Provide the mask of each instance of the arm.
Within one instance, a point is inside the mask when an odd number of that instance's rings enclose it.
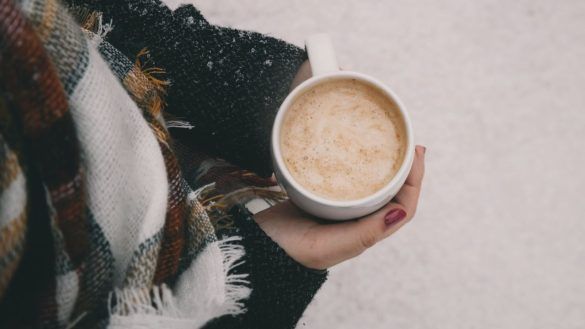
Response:
[[[424,171],[424,162],[425,148],[417,147],[413,166],[404,186],[390,203],[375,213],[356,220],[337,223],[325,222],[306,215],[288,202],[283,202],[252,216],[244,207],[235,207],[231,213],[236,229],[232,234],[237,234],[243,237],[243,244],[246,250],[245,262],[238,271],[251,274],[249,278],[253,289],[250,298],[245,303],[248,312],[237,316],[226,316],[213,320],[204,329],[235,328],[293,328],[312,298],[326,278],[326,269],[360,254],[378,242],[394,234],[414,216],[418,203]]]
[[[219,208],[209,209],[212,204],[203,200],[203,206],[207,208],[217,236],[221,240],[227,237],[237,236],[242,238],[238,244],[244,247],[245,253],[239,265],[232,269],[231,274],[245,275],[252,292],[247,299],[241,301],[246,312],[235,316],[226,315],[213,320],[203,328],[208,329],[243,328],[292,328],[327,277],[327,270],[312,270],[292,259],[283,248],[264,232],[255,221],[253,215],[242,205],[254,200],[263,199],[270,205],[282,200],[283,194],[277,191],[266,189],[276,184],[269,180],[260,178],[223,161],[215,161],[206,154],[189,152],[183,148],[181,161],[185,176],[194,189],[213,183],[213,188],[206,193],[204,200],[214,200],[213,204],[221,204]]]
[[[213,320],[203,328],[208,329],[247,328],[271,328],[276,329],[287,328],[294,328],[304,311],[327,277],[327,271],[310,269],[293,260],[280,246],[264,233],[256,223],[252,214],[242,206],[235,206],[230,212],[236,228],[235,234],[242,236],[242,243],[246,251],[242,264],[235,269],[239,273],[247,273],[252,289],[251,295],[244,303],[246,307],[246,312],[236,316],[224,316]]]
[[[106,39],[129,58],[134,58],[139,51],[145,47],[149,50],[153,65],[164,69],[171,84],[168,89],[166,112],[193,125],[194,129],[173,129],[172,134],[184,143],[225,159],[241,167],[252,170],[263,176],[268,176],[272,173],[269,146],[271,126],[278,107],[288,93],[291,82],[300,66],[306,59],[306,54],[302,49],[280,40],[255,33],[214,26],[208,23],[194,6],[183,6],[172,12],[158,0],[81,0],[82,4],[104,13],[104,23],[112,19],[114,27]]]

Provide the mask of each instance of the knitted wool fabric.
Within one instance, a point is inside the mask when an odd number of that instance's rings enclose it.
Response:
[[[166,81],[159,80],[144,73],[155,68],[144,68],[140,57],[149,55],[147,51],[141,51],[137,60],[133,63],[100,36],[85,29],[86,34],[110,66],[113,72],[125,87],[129,94],[142,110],[146,120],[155,134],[163,155],[167,172],[167,176],[170,186],[167,203],[167,216],[163,233],[161,237],[161,250],[159,254],[154,280],[155,284],[173,281],[188,265],[206,243],[215,241],[213,229],[208,220],[189,222],[195,216],[191,213],[197,208],[190,204],[188,195],[191,190],[182,173],[179,164],[172,147],[174,143],[162,121],[162,98]],[[132,271],[126,279],[137,280]],[[185,230],[189,230],[190,234],[185,234]],[[99,25],[93,28],[99,30]]]
[[[105,325],[109,319],[111,327],[139,325],[133,317],[140,315],[165,316],[165,323],[181,322],[196,327],[219,315],[242,312],[237,300],[245,297],[248,291],[241,276],[230,277],[226,274],[243,252],[240,247],[217,242],[206,215],[196,201],[196,194],[189,199],[176,162],[168,149],[162,149],[140,110],[93,45],[88,43],[81,30],[59,4],[51,0],[23,1],[20,6],[26,16],[26,21],[12,1],[2,0],[2,21],[7,27],[22,26],[27,33],[22,36],[8,33],[8,27],[2,35],[3,44],[2,69],[7,68],[6,85],[24,83],[48,83],[53,89],[30,102],[21,93],[36,90],[25,84],[21,90],[6,88],[14,101],[14,109],[26,114],[28,105],[33,116],[20,115],[24,125],[41,124],[24,130],[26,136],[45,136],[46,150],[35,149],[36,140],[26,141],[32,155],[63,156],[54,160],[57,170],[69,169],[81,155],[85,176],[79,181],[87,185],[87,190],[76,195],[87,199],[80,204],[88,221],[80,234],[75,235],[75,222],[66,223],[63,230],[59,224],[59,208],[51,206],[53,231],[44,231],[52,238],[55,252],[53,268],[44,272],[55,280],[33,292],[32,296],[43,296],[40,304],[19,302],[19,293],[25,294],[31,287],[11,285],[9,295],[2,300],[2,321],[11,327],[29,324],[36,326],[53,327]],[[47,177],[43,171],[52,164],[51,158],[39,158],[39,181],[51,191],[53,179],[60,178],[67,184],[67,175]],[[64,116],[69,108],[77,136],[72,137],[52,123]],[[198,288],[208,285],[215,288],[199,292],[183,289],[174,293],[170,288],[153,286],[162,282],[175,283],[179,286],[196,283]],[[18,61],[18,46],[32,44],[23,40],[40,40],[23,59],[43,65],[28,65]],[[66,243],[82,237],[87,245],[80,255],[70,251]],[[176,308],[175,304],[192,306],[198,310],[196,319]],[[73,155],[62,154],[58,149],[75,150],[66,146],[79,140],[79,150]],[[184,274],[176,278],[183,255],[193,256],[185,262]],[[40,109],[53,110],[38,121],[34,116]],[[23,72],[30,80],[11,74],[10,69]],[[34,256],[25,254],[23,263],[37,261]],[[58,94],[62,82],[64,88],[56,102],[49,96]],[[108,295],[113,292],[115,297],[108,310]],[[27,317],[25,311],[36,316]]]
[[[12,277],[16,271],[22,257],[25,239],[27,221],[26,204],[27,206],[26,179],[23,173],[16,153],[10,149],[1,134],[0,136],[0,203],[3,207],[0,210],[0,241],[2,241],[2,248],[0,248],[0,299],[2,298]],[[0,106],[0,111],[4,110]]]
[[[68,259],[53,269],[58,272],[68,268],[73,271],[80,267],[83,259],[87,254],[88,244],[87,226],[84,199],[84,185],[79,158],[79,147],[64,91],[60,80],[49,58],[45,53],[41,41],[31,26],[26,22],[12,2],[4,0],[0,4],[2,16],[0,27],[2,38],[0,67],[4,77],[3,82],[4,92],[11,95],[10,106],[14,111],[14,120],[19,123],[35,166],[32,168],[43,182],[43,187],[47,192],[47,203],[51,210],[48,217],[40,218],[31,218],[34,226],[36,220],[50,220],[54,230],[62,233],[54,239],[53,243],[60,244]],[[57,309],[53,297],[56,289],[53,282],[43,279],[41,274],[39,297],[34,306],[44,310],[34,315],[44,322],[52,324],[57,317]],[[51,278],[53,270],[45,271],[45,278]],[[23,253],[22,249],[14,249],[10,252]],[[9,202],[3,202],[3,208],[9,206]],[[67,292],[68,288],[60,290]]]
[[[248,213],[227,211],[234,206],[260,197],[270,204],[284,199],[285,195],[272,187],[270,182],[223,160],[208,156],[193,148],[197,143],[186,142],[185,147],[171,139],[161,115],[165,82],[151,76],[162,71],[141,61],[132,62],[103,38],[108,27],[95,20],[86,19],[83,32],[56,0],[26,0],[20,1],[0,0],[0,162],[0,279],[0,328],[24,327],[197,328],[205,325],[219,327],[292,328],[326,276],[307,269],[296,263],[252,222]],[[250,99],[274,99],[276,90],[285,91],[297,64],[293,60],[290,67],[270,72],[272,89],[246,82],[248,95],[233,99],[233,104],[208,110],[208,117],[222,118],[239,102],[250,104]],[[283,49],[282,59],[300,51],[280,41],[254,34],[253,42],[271,49]],[[175,76],[168,73],[169,89],[184,95],[193,86],[188,83],[176,84]],[[230,95],[230,89],[216,84],[217,89],[198,89],[202,100],[218,94]],[[242,132],[241,141],[252,146],[258,136]],[[217,40],[215,33],[222,35],[224,29],[210,28],[206,41]],[[244,32],[240,37],[237,48],[252,42]],[[222,235],[222,241],[217,240],[212,221]],[[222,138],[212,141],[221,152]],[[178,116],[190,108],[176,106]],[[267,111],[274,113],[279,104],[275,103]],[[249,156],[240,154],[232,158],[243,159]],[[142,50],[137,52],[141,57],[149,55]],[[250,223],[243,230],[238,223]]]
[[[63,88],[50,60],[43,51],[43,46],[32,28],[19,17],[7,19],[2,22],[6,42],[2,48],[3,52],[2,70],[7,82],[5,86],[7,92],[13,95],[14,106],[19,110],[18,114],[25,137],[29,143],[34,160],[38,165],[38,172],[45,183],[54,213],[53,217],[60,230],[64,231],[64,244],[73,264],[77,267],[87,251],[87,241],[84,202],[85,190],[79,158],[79,145]],[[7,1],[3,1],[2,6],[14,13],[17,9]],[[21,75],[33,79],[20,79]]]
[[[314,295],[327,278],[327,271],[306,269],[302,265],[290,262],[290,257],[259,229],[250,212],[244,206],[234,206],[230,211],[230,219],[233,223],[217,234],[237,234],[244,237],[242,242],[247,251],[245,258],[246,262],[234,271],[248,273],[253,289],[249,299],[247,312],[239,316],[226,315],[209,323],[204,329],[249,328],[280,328],[293,329],[297,322]]]
[[[308,269],[294,261],[269,237],[256,225],[252,215],[243,205],[261,199],[269,205],[275,204],[285,199],[285,195],[271,182],[238,168],[222,159],[214,158],[179,144],[177,152],[189,182],[196,187],[213,182],[214,189],[206,189],[202,196],[202,204],[214,222],[216,233],[220,238],[236,235],[242,237],[242,244],[246,250],[242,265],[234,269],[234,273],[247,273],[252,290],[250,297],[243,302],[247,312],[235,316],[227,315],[213,320],[203,328],[208,329],[245,328],[294,328],[305,309],[327,277],[327,271]]]
[[[241,31],[210,25],[193,6],[183,6],[171,12],[160,0],[67,0],[72,3],[83,4],[94,10],[103,11],[105,21],[113,20],[115,27],[108,35],[108,41],[128,57],[132,57],[145,47],[149,49],[155,66],[165,68],[172,83],[180,88],[169,88],[166,100],[168,104],[166,111],[181,120],[187,121],[193,128],[173,131],[173,135],[184,143],[225,159],[237,166],[254,171],[265,177],[272,175],[270,152],[270,132],[277,109],[288,93],[290,82],[306,57],[304,50],[279,40],[253,32]]]

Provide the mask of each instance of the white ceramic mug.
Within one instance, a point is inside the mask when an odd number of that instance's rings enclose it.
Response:
[[[306,45],[313,76],[298,86],[289,94],[280,107],[275,120],[272,131],[272,158],[275,175],[279,184],[287,193],[292,202],[299,207],[309,213],[320,218],[335,220],[344,220],[361,217],[377,210],[390,201],[396,194],[404,183],[412,165],[415,147],[411,122],[403,104],[392,90],[377,79],[360,73],[348,71],[341,71],[338,66],[331,40],[327,34],[317,34],[307,38]],[[303,187],[294,179],[284,163],[281,153],[280,142],[280,132],[284,116],[296,98],[306,91],[319,84],[332,80],[349,78],[360,80],[375,87],[381,91],[397,105],[405,124],[406,134],[406,150],[403,162],[393,179],[381,189],[371,195],[360,199],[347,201],[330,200],[317,195]]]

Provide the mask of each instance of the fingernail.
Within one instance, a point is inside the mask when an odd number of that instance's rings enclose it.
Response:
[[[422,153],[425,154],[426,152],[426,147],[425,146],[421,146],[422,148]]]
[[[384,223],[385,221],[386,226],[391,226],[396,223],[400,221],[406,217],[406,212],[399,208],[395,208],[397,209],[393,209],[386,214],[384,218]]]

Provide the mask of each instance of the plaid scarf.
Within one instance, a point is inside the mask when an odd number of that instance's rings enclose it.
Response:
[[[0,186],[0,317],[9,327],[28,326],[55,328],[74,327],[148,328],[152,327],[195,328],[218,316],[243,312],[241,301],[249,295],[245,274],[232,274],[232,270],[244,253],[237,237],[217,238],[212,222],[218,227],[228,224],[228,208],[259,197],[271,203],[284,199],[284,194],[273,190],[271,182],[221,160],[210,158],[171,140],[162,113],[166,83],[159,68],[149,67],[149,53],[144,49],[133,62],[103,39],[111,26],[102,23],[100,13],[76,11],[81,27],[56,0],[0,0]]]

